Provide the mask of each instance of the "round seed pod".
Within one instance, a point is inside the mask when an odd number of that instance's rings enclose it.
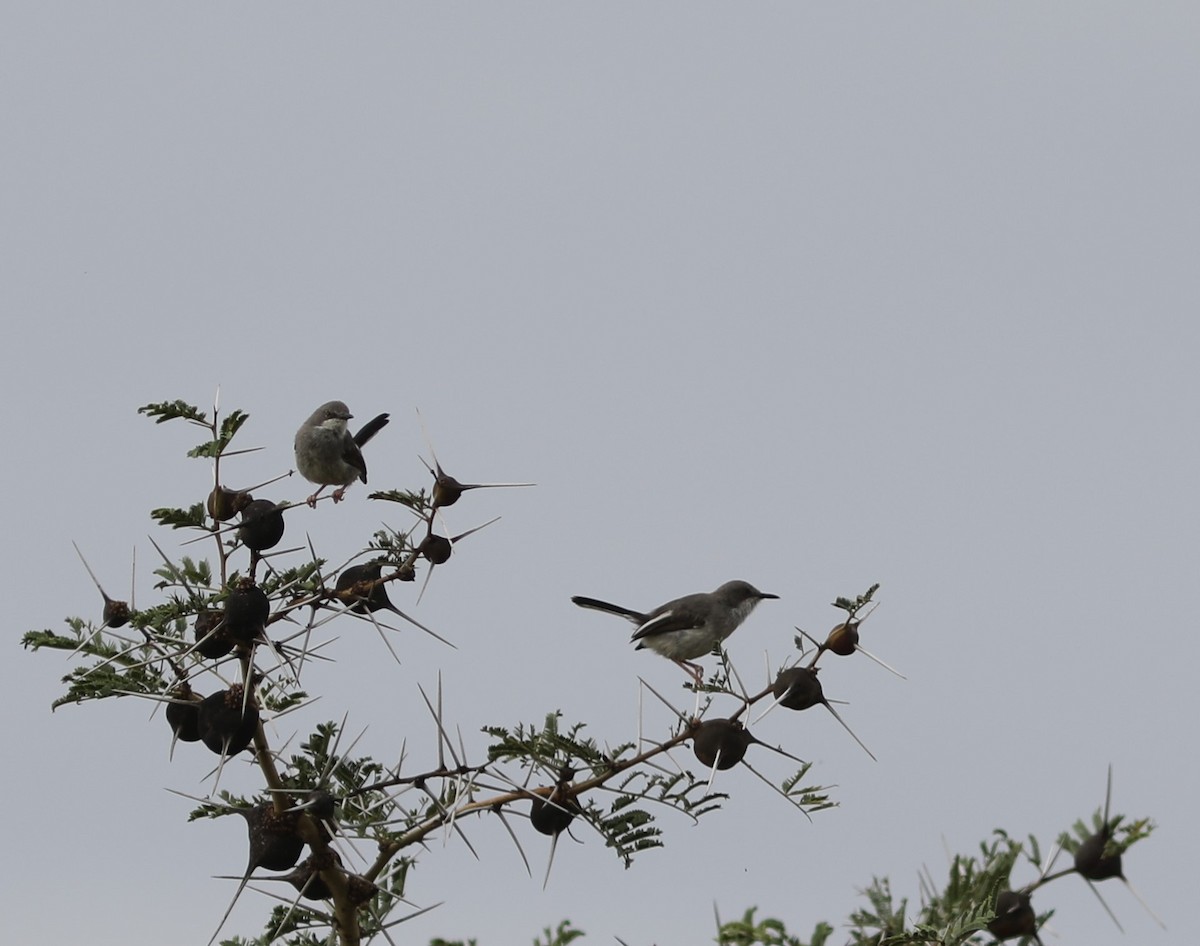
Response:
[[[324,821],[332,819],[336,813],[336,800],[330,793],[318,789],[308,793],[302,800],[305,809],[313,818]]]
[[[214,753],[232,756],[247,748],[252,741],[259,723],[259,713],[252,697],[243,708],[244,690],[242,685],[236,684],[227,689],[213,694],[201,701],[198,711],[198,726],[201,740]]]
[[[1000,892],[997,896],[995,905],[996,917],[988,923],[987,930],[1000,941],[1023,936],[1036,936],[1037,928],[1035,914],[1028,894],[1009,890]]]
[[[841,656],[849,656],[853,654],[859,641],[858,627],[860,622],[852,620],[838,625],[831,630],[822,648]]]
[[[727,770],[742,760],[752,739],[740,722],[728,719],[713,719],[701,722],[692,735],[693,751],[697,760],[706,767],[711,768],[715,763],[717,770]]]
[[[353,905],[359,906],[371,900],[379,890],[371,881],[357,874],[348,874],[347,879],[348,897]]]
[[[284,877],[304,898],[312,900],[323,900],[332,898],[332,892],[320,876],[320,870],[341,867],[341,859],[335,850],[327,850],[320,855],[311,854],[290,873]]]
[[[244,509],[253,499],[249,493],[233,490],[217,485],[208,496],[206,506],[209,516],[218,521],[225,522]]]
[[[803,710],[824,702],[823,690],[817,676],[817,668],[792,667],[781,671],[778,675],[772,689],[775,697],[783,707],[795,710]]]
[[[429,561],[435,565],[444,564],[452,555],[452,544],[450,540],[442,536],[430,533],[422,542],[418,551]]]
[[[224,618],[224,610],[203,610],[197,614],[194,624],[194,635],[197,645],[195,649],[204,657],[211,659],[218,659],[225,656],[233,650],[235,642],[222,625]]]
[[[356,613],[363,614],[393,607],[387,595],[385,585],[378,582],[382,566],[378,561],[347,567],[339,574],[335,590],[341,600],[353,603],[350,610]],[[354,587],[360,584],[364,585],[360,590]],[[372,587],[366,588],[368,583],[373,583]]]
[[[439,468],[436,474],[431,496],[434,505],[440,507],[447,507],[456,503],[467,488],[453,477],[443,472]]]
[[[1098,881],[1114,877],[1123,878],[1121,859],[1121,854],[1104,857],[1104,850],[1111,837],[1110,833],[1105,829],[1090,835],[1077,849],[1074,856],[1074,865],[1077,872],[1087,880]]]
[[[199,707],[203,698],[193,692],[187,684],[183,684],[178,690],[170,694],[174,700],[181,701],[168,703],[165,712],[165,716],[176,739],[182,742],[197,742],[201,737],[199,726]]]
[[[552,836],[557,835],[568,828],[579,810],[578,806],[568,794],[556,789],[548,800],[539,796],[534,797],[530,814],[530,821],[539,833]]]
[[[249,858],[247,875],[258,867],[276,871],[289,870],[296,865],[305,844],[296,832],[297,816],[294,812],[279,813],[272,802],[264,802],[242,813],[247,820],[249,839]]]
[[[283,536],[285,528],[283,513],[276,504],[268,500],[253,500],[244,507],[241,513],[242,520],[237,532],[239,540],[249,549],[255,552],[260,552],[270,549],[279,543]]]
[[[110,628],[120,628],[129,622],[131,610],[127,602],[114,600],[106,597],[102,613],[103,624]]]
[[[225,605],[225,629],[236,642],[249,643],[259,638],[264,631],[270,611],[270,602],[265,592],[248,577],[243,577],[229,592]]]

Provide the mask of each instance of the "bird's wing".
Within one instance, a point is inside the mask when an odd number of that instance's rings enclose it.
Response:
[[[669,607],[652,615],[636,629],[631,638],[634,641],[665,634],[690,630],[701,626],[702,622],[694,610],[683,607]]]
[[[354,438],[347,431],[344,436],[342,454],[343,461],[357,470],[363,483],[367,483],[367,471],[364,458]]]

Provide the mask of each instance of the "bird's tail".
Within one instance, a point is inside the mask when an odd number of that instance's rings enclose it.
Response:
[[[355,443],[360,447],[364,445],[371,439],[385,426],[389,423],[390,415],[387,413],[382,413],[363,426],[354,436]]]
[[[584,596],[573,596],[571,599],[574,604],[581,607],[618,615],[636,623],[642,623],[646,617],[642,613],[617,605]]]

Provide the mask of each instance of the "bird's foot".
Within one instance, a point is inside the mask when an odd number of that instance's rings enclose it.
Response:
[[[704,685],[703,667],[698,664],[683,660],[677,660],[676,663],[692,677],[694,682],[694,689],[698,692]]]
[[[346,487],[343,487],[336,490],[332,493],[332,499],[335,504],[342,500],[346,491]]]

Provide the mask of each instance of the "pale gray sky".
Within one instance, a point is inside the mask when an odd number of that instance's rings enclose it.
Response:
[[[754,904],[805,937],[817,920],[843,921],[874,874],[914,898],[919,867],[943,875],[946,848],[969,851],[996,826],[1047,840],[1102,802],[1106,766],[1114,764],[1116,810],[1156,818],[1161,831],[1126,857],[1126,872],[1171,928],[1161,933],[1123,888],[1103,887],[1125,936],[1074,878],[1049,885],[1034,903],[1059,909],[1045,942],[1174,943],[1189,937],[1198,776],[1195,615],[1200,199],[1200,10],[1192,3],[931,4],[51,4],[10,1],[0,13],[5,172],[0,191],[0,295],[10,326],[2,361],[11,448],[6,466],[10,650],[0,670],[11,729],[6,930],[11,942],[63,943],[116,944],[204,944],[224,908],[245,858],[244,827],[237,821],[184,823],[189,805],[163,788],[201,793],[210,755],[180,750],[168,765],[166,725],[138,701],[47,711],[67,667],[60,654],[22,655],[18,635],[100,607],[69,543],[77,541],[112,594],[125,594],[136,544],[139,603],[152,601],[149,508],[195,502],[208,490],[208,466],[183,458],[192,432],[137,417],[138,405],[174,397],[250,411],[245,441],[267,448],[230,466],[242,486],[288,469],[293,429],[321,401],[341,397],[362,417],[390,409],[394,423],[369,446],[373,487],[424,485],[419,406],[446,469],[464,479],[536,480],[538,489],[468,496],[449,516],[458,531],[502,514],[437,574],[416,613],[460,649],[405,633],[398,669],[368,629],[345,627],[338,662],[306,681],[325,696],[303,725],[342,715],[381,758],[429,746],[432,729],[414,686],[444,680],[448,715],[482,754],[481,725],[535,721],[556,707],[613,744],[636,735],[638,673],[665,690],[681,682],[671,664],[627,645],[628,626],[574,609],[568,597],[584,593],[640,607],[741,577],[775,594],[729,642],[737,666],[757,679],[789,652],[793,624],[823,632],[837,619],[829,601],[883,583],[864,643],[909,676],[904,683],[865,661],[830,664],[825,689],[879,760],[874,764],[826,714],[772,714],[754,731],[808,759],[843,806],[807,822],[741,768],[721,776],[729,810],[696,826],[664,814],[667,847],[624,870],[593,833],[560,845],[548,890],[529,877],[497,824],[477,826],[478,864],[458,841],[433,845],[410,882],[414,901],[447,905],[403,929],[406,943],[474,935],[487,946],[522,942],[567,916],[596,943],[693,944],[711,940],[713,900],[727,918]],[[352,553],[380,522],[405,523],[355,489],[347,503],[288,518],[332,559]],[[270,905],[245,896],[225,933],[257,934]],[[308,490],[294,480],[263,496],[299,500]],[[253,789],[252,771],[234,768],[228,787]],[[537,872],[548,846],[527,844]]]

